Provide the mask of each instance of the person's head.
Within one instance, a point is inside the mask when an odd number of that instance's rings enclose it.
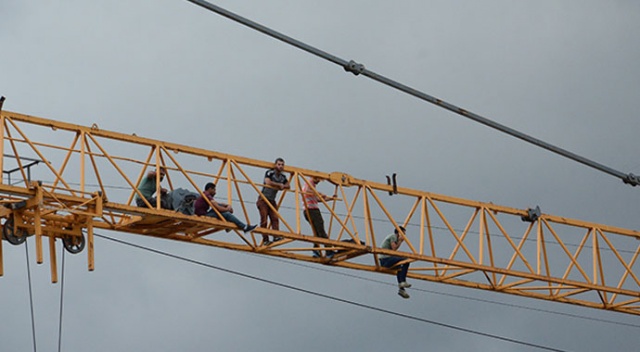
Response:
[[[313,178],[312,176],[312,181],[314,185],[316,185],[322,181],[323,180],[319,177],[314,176]]]
[[[166,168],[164,167],[160,167],[159,170],[159,174],[161,180],[166,174]]]
[[[284,159],[279,157],[279,158],[276,159],[274,163],[274,169],[278,172],[282,172],[284,168],[285,164],[285,163]]]
[[[212,182],[210,182],[206,184],[204,188],[204,192],[209,194],[214,195],[216,190],[216,184]]]
[[[394,232],[397,235],[399,235],[398,229],[403,233],[401,234],[405,234],[405,230],[406,231],[404,227],[402,226],[397,226],[399,227],[395,229]]]

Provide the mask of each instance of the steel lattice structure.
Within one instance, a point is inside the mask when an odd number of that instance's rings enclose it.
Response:
[[[411,262],[409,277],[418,279],[640,315],[640,281],[637,276],[640,232],[542,213],[529,209],[519,209],[442,195],[359,179],[342,172],[327,173],[289,166],[285,169],[293,188],[279,193],[280,231],[260,228],[249,235],[237,230],[233,224],[213,218],[185,214],[158,208],[143,208],[135,206],[136,187],[148,171],[163,167],[169,172],[165,186],[199,192],[205,182],[216,181],[219,190],[236,209],[235,215],[245,220],[258,217],[254,204],[260,195],[263,173],[273,163],[131,135],[101,130],[97,125],[86,127],[2,110],[0,117],[1,166],[7,176],[0,185],[2,230],[4,239],[19,246],[32,235],[36,245],[36,262],[44,263],[43,237],[47,237],[52,282],[57,282],[56,244],[61,240],[68,252],[77,253],[86,250],[89,270],[94,270],[94,229],[149,236],[387,274],[394,271],[379,266],[379,254],[401,255]],[[329,239],[314,237],[302,214],[301,191],[310,176],[329,181],[317,187],[325,193],[334,192],[338,199],[320,204],[328,229]],[[400,252],[380,248],[381,240],[397,226],[407,227],[406,244]],[[313,258],[311,244],[319,244],[336,251],[334,258]],[[261,234],[283,237],[283,241],[265,246],[260,244]],[[4,273],[0,240],[0,275]]]

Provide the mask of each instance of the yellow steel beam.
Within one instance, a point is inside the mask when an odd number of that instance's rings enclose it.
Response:
[[[0,181],[0,218],[3,230],[17,237],[35,234],[38,251],[37,261],[42,262],[41,237],[48,237],[53,282],[57,281],[56,243],[86,238],[89,271],[94,269],[93,246],[95,229],[115,231],[282,257],[334,266],[389,274],[394,272],[379,265],[378,254],[403,255],[411,264],[409,277],[418,279],[640,315],[640,281],[638,273],[640,250],[639,231],[544,214],[533,222],[524,222],[519,219],[528,215],[527,210],[464,199],[358,179],[343,172],[327,173],[286,165],[292,188],[279,194],[277,214],[281,224],[280,230],[261,228],[250,234],[245,234],[226,221],[160,209],[158,203],[142,208],[131,204],[138,193],[136,187],[148,171],[164,167],[167,171],[165,189],[185,188],[201,194],[201,186],[210,181],[218,182],[218,197],[234,205],[235,215],[248,223],[258,223],[253,202],[260,197],[264,172],[273,163],[126,134],[101,130],[97,126],[87,127],[0,110],[0,131],[5,154],[0,165],[18,170],[20,177],[10,184]],[[319,184],[317,192],[327,193],[331,190],[341,198],[320,204],[328,229],[329,239],[315,237],[302,216],[301,201],[302,188],[310,177],[318,177],[329,182]],[[381,240],[398,226],[407,227],[406,244],[399,252],[380,248]],[[338,252],[333,258],[312,258],[313,244]],[[39,158],[43,164],[27,171],[23,158]],[[285,239],[267,246],[261,244],[262,234]],[[3,275],[2,250],[0,243],[0,275]]]

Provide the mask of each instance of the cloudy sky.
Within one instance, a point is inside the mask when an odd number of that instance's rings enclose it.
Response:
[[[32,2],[5,0],[0,1],[0,95],[6,96],[5,110],[143,136],[263,160],[283,156],[289,165],[328,172],[341,171],[363,179],[384,182],[384,175],[396,172],[405,187],[520,208],[538,205],[547,213],[632,229],[640,229],[637,213],[640,190],[623,184],[620,180],[488,128],[363,77],[356,77],[337,66],[182,0]],[[640,342],[640,321],[637,317],[419,281],[409,301],[396,297],[392,277],[289,262],[248,254],[115,233],[104,235],[252,276],[420,318],[415,320],[373,311],[169,257],[102,238],[96,239],[96,271],[87,272],[85,255],[66,256],[62,320],[60,314],[61,284],[50,284],[49,264],[35,265],[33,242],[29,245],[37,350],[56,351],[62,321],[62,351],[176,351],[235,350],[324,351],[328,350],[531,351],[538,349],[446,327],[442,324],[567,351],[635,350]],[[226,0],[213,3],[341,58],[360,62],[372,71],[623,172],[640,174],[640,161],[635,143],[640,127],[640,4],[634,1],[348,1]],[[1,350],[6,351],[34,350],[25,247],[5,246],[3,251],[5,276],[0,279]]]

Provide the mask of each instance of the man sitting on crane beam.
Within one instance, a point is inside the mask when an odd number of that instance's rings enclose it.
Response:
[[[144,199],[139,196],[141,195],[136,195],[136,204],[140,207],[148,207],[147,202],[153,207],[156,207],[158,193],[160,196],[160,208],[165,209],[173,210],[172,201],[171,197],[166,189],[160,186],[160,185],[166,174],[166,169],[163,167],[159,167],[159,175],[157,175],[155,170],[148,173],[144,178],[138,187],[138,190]]]
[[[398,228],[394,230],[394,233],[387,236],[380,247],[384,249],[397,250],[404,241],[405,229],[403,226],[398,226]],[[402,264],[397,272],[397,279],[399,290],[397,294],[406,299],[410,297],[408,293],[404,290],[412,285],[406,282],[406,278],[409,267],[409,262]],[[384,255],[380,254],[380,265],[384,267],[391,268],[400,262],[405,260],[406,258],[395,256]]]
[[[213,217],[215,218],[219,218],[218,213],[227,221],[231,222],[237,225],[239,229],[243,230],[245,234],[251,232],[258,226],[256,225],[244,224],[243,222],[233,215],[233,209],[230,205],[216,202],[214,198],[216,191],[216,186],[214,182],[210,182],[205,185],[203,195],[197,198],[195,202],[194,207],[194,212],[196,215]]]

